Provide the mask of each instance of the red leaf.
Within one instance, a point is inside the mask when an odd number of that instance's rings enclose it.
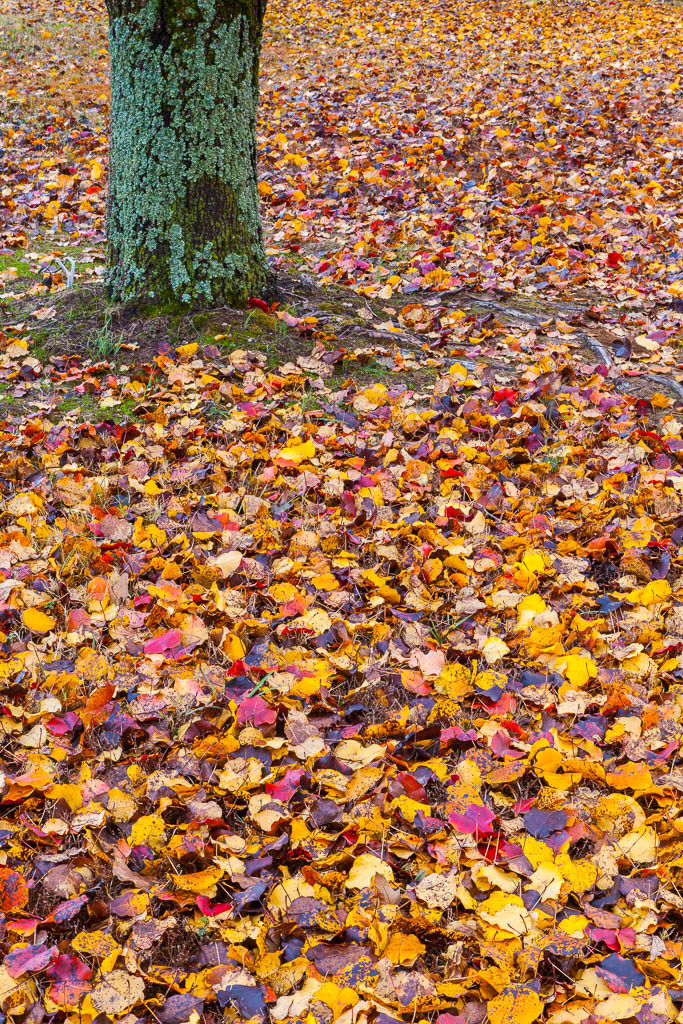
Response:
[[[237,720],[240,725],[250,724],[257,728],[263,725],[272,725],[276,719],[276,712],[270,708],[263,698],[258,696],[246,699],[240,704],[237,715]]]
[[[511,388],[502,388],[493,393],[493,400],[499,403],[506,401],[512,401],[516,400],[518,392]]]
[[[92,987],[90,983],[91,969],[82,961],[70,954],[60,954],[46,971],[47,975],[53,982],[49,994],[53,1001],[59,1005],[70,1008],[76,1006],[80,1000]]]
[[[212,905],[206,896],[199,895],[196,899],[197,906],[201,913],[209,917],[213,917],[231,910],[233,904],[227,903],[217,903]]]
[[[287,803],[297,790],[306,770],[302,768],[294,768],[287,771],[283,777],[274,783],[266,783],[266,792],[280,802]]]
[[[12,978],[19,978],[23,973],[39,971],[46,967],[51,961],[53,947],[47,947],[43,945],[29,945],[21,949],[13,951],[6,956],[4,964],[8,972]]]
[[[449,813],[449,820],[459,832],[483,836],[493,832],[492,823],[497,815],[488,808],[482,805],[471,804],[464,814]]]
[[[143,650],[145,655],[164,653],[172,649],[180,646],[182,639],[180,630],[176,629],[171,629],[147,642],[144,646]]]
[[[78,914],[83,906],[89,901],[87,895],[79,895],[63,902],[56,907],[49,916],[45,919],[45,923],[61,923],[65,921],[70,920]]]

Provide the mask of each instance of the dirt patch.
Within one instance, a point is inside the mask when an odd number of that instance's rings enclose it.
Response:
[[[101,283],[76,282],[75,288],[59,286],[64,277],[39,261],[24,259],[13,263],[13,292],[0,307],[0,328],[27,337],[27,362],[21,371],[25,380],[40,375],[39,400],[53,418],[76,410],[87,419],[102,417],[102,409],[85,394],[65,388],[70,366],[92,366],[94,374],[117,373],[121,368],[147,387],[154,377],[157,358],[194,343],[204,359],[219,361],[238,351],[261,353],[270,372],[292,366],[310,382],[308,403],[316,409],[314,379],[322,376],[340,389],[350,384],[366,387],[376,383],[430,394],[438,377],[456,363],[463,371],[502,387],[513,386],[544,351],[550,370],[560,368],[568,359],[596,370],[596,379],[609,376],[616,390],[648,400],[660,392],[679,403],[683,400],[683,386],[674,375],[651,365],[635,373],[619,356],[623,339],[598,318],[596,301],[558,303],[466,291],[393,297],[388,301],[368,298],[341,287],[319,288],[307,275],[280,275],[281,299],[271,308],[231,309],[227,307],[183,313],[146,313],[108,304]],[[28,393],[21,380],[0,383],[0,409],[9,416],[27,412]],[[135,402],[125,401],[111,415],[120,420],[135,415]],[[459,339],[443,343],[439,330],[446,321],[459,330]],[[420,320],[410,319],[413,309],[418,311]]]

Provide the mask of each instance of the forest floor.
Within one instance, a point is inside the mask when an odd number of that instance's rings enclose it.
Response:
[[[108,109],[106,18],[101,0],[5,0],[0,26],[0,1020],[193,1024],[250,1019],[313,1024],[507,1024],[683,1021],[683,404],[683,99],[679,72],[683,10],[665,0],[389,3],[270,0],[262,72],[260,186],[269,257],[282,283],[282,302],[180,316],[136,317],[106,304],[102,288]]]

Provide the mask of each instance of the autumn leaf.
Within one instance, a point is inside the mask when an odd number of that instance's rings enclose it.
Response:
[[[360,854],[354,861],[345,884],[348,889],[363,889],[371,886],[377,874],[391,882],[394,878],[393,871],[389,865],[374,855],[370,854]]]
[[[48,994],[50,999],[58,1006],[70,1009],[75,1008],[80,1002],[84,995],[90,991],[92,986],[90,980],[92,973],[90,968],[82,961],[70,954],[59,954],[46,970],[47,977],[52,981]]]
[[[498,996],[488,1002],[487,1007],[489,1018],[492,1024],[530,1024],[540,1016],[543,1010],[543,1003],[536,991],[529,985],[511,985],[504,988]]]
[[[383,954],[394,964],[405,966],[412,966],[417,958],[423,954],[426,950],[425,946],[415,935],[396,933],[391,938]]]
[[[173,874],[172,877],[175,884],[178,888],[189,892],[198,893],[209,893],[214,890],[217,882],[222,878],[224,873],[222,868],[216,865],[197,872],[186,875]]]
[[[311,440],[307,440],[281,449],[277,456],[280,461],[288,462],[297,465],[304,461],[309,460],[315,456],[315,445]]]
[[[498,663],[509,653],[510,649],[508,645],[501,639],[497,637],[489,637],[482,646],[482,652],[488,664],[491,665]]]
[[[580,688],[586,685],[591,679],[596,677],[597,673],[597,667],[593,659],[585,655],[576,655],[572,654],[565,657],[561,664],[562,671],[570,683],[574,686]]]
[[[144,999],[145,987],[143,980],[122,970],[113,970],[103,974],[101,982],[94,987],[90,995],[90,1000],[97,1011],[112,1016],[120,1014],[134,1006]]]
[[[33,632],[41,634],[47,633],[54,629],[56,624],[56,620],[38,608],[33,607],[22,610],[22,620],[25,626]]]
[[[0,911],[11,914],[24,909],[29,901],[29,889],[26,881],[21,873],[0,865]]]
[[[12,978],[19,978],[24,974],[43,970],[51,962],[53,950],[43,945],[28,945],[8,953],[4,962],[5,967]]]

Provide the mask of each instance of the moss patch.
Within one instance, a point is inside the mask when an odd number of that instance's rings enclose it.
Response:
[[[418,371],[394,372],[390,360],[363,350],[371,343],[347,291],[326,295],[325,323],[344,332],[353,325],[359,333],[348,333],[342,350],[336,333],[306,337],[274,315],[256,308],[245,311],[222,307],[200,312],[174,313],[134,313],[128,306],[107,304],[103,285],[83,285],[33,296],[23,294],[10,307],[0,311],[0,327],[23,323],[22,334],[30,335],[31,343],[26,356],[41,363],[44,371],[27,387],[21,379],[5,381],[0,389],[0,420],[30,413],[31,409],[55,422],[76,417],[81,421],[122,423],[143,417],[144,401],[130,398],[102,405],[99,395],[76,391],[64,367],[73,356],[77,366],[109,365],[98,373],[128,376],[147,388],[154,374],[155,356],[195,342],[209,363],[205,350],[215,348],[217,361],[240,349],[264,353],[269,371],[320,350],[320,340],[336,353],[330,383],[341,388],[350,381],[364,386],[379,381],[390,387],[403,386],[428,390],[437,372],[425,366]],[[229,411],[220,402],[208,403],[205,413],[210,420],[225,418]],[[312,311],[304,295],[287,307],[295,317]],[[316,395],[305,382],[301,399],[311,411],[318,411]],[[303,380],[313,383],[316,373],[300,367]],[[53,311],[46,319],[40,319],[46,307]],[[321,295],[314,296],[317,310]]]

